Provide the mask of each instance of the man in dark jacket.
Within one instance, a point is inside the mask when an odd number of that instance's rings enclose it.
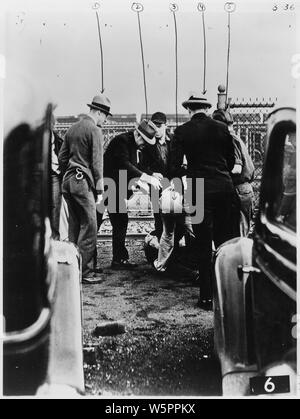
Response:
[[[193,242],[191,251],[192,261],[198,264],[200,282],[200,298],[199,305],[205,309],[211,309],[212,303],[211,269],[212,251],[212,241],[217,247],[232,237],[230,226],[230,218],[234,189],[230,173],[235,163],[233,140],[226,126],[219,122],[212,120],[208,115],[208,109],[212,107],[205,99],[192,96],[182,104],[190,112],[191,120],[176,129],[171,146],[171,173],[173,177],[181,177],[186,175],[191,181],[187,188],[192,188],[193,204],[197,202],[196,191],[197,179],[204,178],[204,218],[202,224],[193,224],[194,234],[196,238]],[[184,155],[187,161],[187,168],[182,167]]]
[[[102,131],[99,127],[103,124],[110,113],[110,101],[102,94],[94,97],[92,103],[88,105],[90,109],[90,114],[83,116],[81,120],[72,126],[67,133],[62,147],[59,154],[59,161],[62,172],[64,174],[63,183],[63,194],[68,206],[69,214],[69,240],[78,245],[82,258],[82,265],[83,283],[87,283],[91,284],[100,282],[95,276],[98,272],[94,272],[94,257],[96,248],[97,234],[96,203],[100,203],[103,190],[103,136]]]
[[[104,174],[106,182],[114,182],[115,192],[109,183],[106,188],[108,195],[108,210],[113,230],[113,254],[112,269],[131,269],[136,266],[129,262],[129,256],[125,245],[128,223],[128,215],[125,201],[131,197],[133,192],[130,186],[134,186],[134,180],[138,184],[146,186],[151,185],[156,190],[161,188],[160,181],[155,177],[149,175],[142,170],[140,163],[141,150],[147,145],[153,146],[155,143],[155,138],[156,128],[149,122],[144,120],[137,126],[136,130],[119,135],[111,141],[104,155]],[[101,213],[98,217],[98,228],[101,223]],[[114,209],[112,202],[116,204]]]
[[[156,134],[155,136],[156,142],[154,146],[146,145],[141,155],[141,165],[146,173],[155,177],[163,183],[163,179],[166,181],[166,185],[162,185],[163,189],[169,187],[169,183],[168,181],[170,175],[169,171],[170,147],[171,137],[167,131],[167,119],[165,114],[161,112],[157,112],[152,115],[151,120],[156,127]],[[159,210],[159,203],[156,194],[151,197],[154,214],[155,224],[155,236],[160,240],[163,230],[163,226],[161,214]]]

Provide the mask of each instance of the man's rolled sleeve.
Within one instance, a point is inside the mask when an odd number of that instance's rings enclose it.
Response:
[[[234,149],[235,161],[235,165],[243,165],[243,161],[242,150],[240,145],[238,141],[234,139]]]

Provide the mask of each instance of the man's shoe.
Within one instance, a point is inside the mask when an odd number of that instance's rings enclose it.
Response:
[[[82,284],[87,284],[91,285],[95,284],[99,284],[103,282],[103,278],[94,276],[93,274],[93,276],[89,274],[88,275],[82,278]]]
[[[112,261],[111,268],[111,269],[118,270],[132,270],[136,268],[137,268],[137,266],[136,264],[132,264],[127,260],[123,260],[119,261]]]

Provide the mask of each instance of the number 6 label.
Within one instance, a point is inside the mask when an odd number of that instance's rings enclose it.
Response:
[[[276,389],[276,387],[272,380],[272,377],[271,377],[269,378],[268,378],[265,384],[264,388],[267,394],[268,393],[274,393]]]
[[[291,389],[290,380],[290,376],[270,376],[268,377],[254,377],[250,379],[250,393],[253,395],[264,395],[262,394],[268,395],[279,394],[290,393]]]

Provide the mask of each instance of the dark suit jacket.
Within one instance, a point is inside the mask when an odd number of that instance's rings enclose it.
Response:
[[[205,192],[225,191],[227,189],[233,189],[232,179],[230,173],[234,166],[235,160],[233,140],[226,126],[220,122],[214,120],[202,113],[198,113],[192,117],[190,121],[178,127],[175,131],[174,137],[171,143],[171,153],[170,164],[172,177],[181,177],[186,175],[191,178],[205,178]],[[184,154],[187,159],[187,169],[183,168],[182,165]]]
[[[72,176],[78,167],[86,176],[90,185],[98,194],[103,192],[103,137],[102,130],[98,127],[96,125],[93,119],[86,114],[80,121],[71,126],[71,127],[67,132],[62,146],[59,153],[59,162],[61,170],[65,177]]]
[[[143,172],[140,167],[138,159],[138,153],[140,156],[134,136],[134,132],[131,131],[126,133],[119,135],[112,139],[104,155],[104,177],[109,178],[114,180],[117,186],[117,194],[119,187],[120,171],[126,171],[127,177],[127,187],[129,182],[135,178],[139,178],[142,176]],[[129,198],[132,192],[128,190],[127,197],[125,195],[124,198]]]
[[[161,173],[165,178],[169,178],[170,172],[170,164],[171,142],[171,138],[169,135],[169,140],[166,141],[167,151],[168,149],[168,154],[167,165],[163,160],[160,153],[158,145],[158,140],[155,146],[147,145],[141,154],[141,166],[144,172],[150,175],[153,175],[153,173]]]

